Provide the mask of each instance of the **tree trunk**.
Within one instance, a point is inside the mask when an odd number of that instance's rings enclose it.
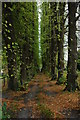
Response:
[[[27,44],[24,44],[22,50],[21,49],[22,53],[20,54],[21,56],[20,57],[21,61],[20,70],[20,81],[22,86],[23,84],[27,79],[27,67],[29,64],[28,60],[29,62],[28,58],[29,60],[29,50],[28,52],[29,46],[27,45],[29,45],[27,40]]]
[[[58,45],[58,79],[57,83],[60,84],[60,79],[63,75],[64,65],[64,54],[63,50],[64,36],[64,13],[65,7],[65,3],[59,3],[59,19],[60,23],[58,23],[60,28],[59,27],[59,32]]]
[[[9,89],[16,90],[17,89],[17,85],[16,70],[16,57],[15,53],[17,51],[15,51],[13,46],[15,45],[13,45],[15,42],[15,38],[14,31],[13,22],[12,13],[10,9],[8,8],[12,8],[12,4],[11,3],[3,3],[3,8],[2,6],[4,13],[5,17],[4,15],[3,26],[4,32],[2,32],[3,36],[3,39],[6,46],[7,54],[6,52],[7,57],[8,67],[8,76],[9,74],[8,87]],[[9,33],[7,32],[5,26],[5,21],[7,21],[6,25],[7,23],[7,29],[11,32]],[[4,7],[5,5],[6,4],[6,8]],[[10,23],[11,25],[12,26],[9,25]]]
[[[51,18],[51,76],[52,76],[51,80],[52,80],[56,79],[57,75],[56,74],[56,61],[57,49],[57,45],[56,32],[56,25],[57,21],[56,18],[57,20],[56,16],[57,18],[56,11],[56,5],[58,4],[54,3],[51,3],[51,9],[53,9],[54,14]]]
[[[77,78],[77,72],[76,74],[77,66],[77,46],[76,31],[76,20],[75,19],[77,7],[76,4],[77,3],[71,2],[68,3],[69,17],[69,26],[68,41],[68,61],[67,76],[67,84],[66,89],[69,91],[75,91],[76,87],[75,82]]]

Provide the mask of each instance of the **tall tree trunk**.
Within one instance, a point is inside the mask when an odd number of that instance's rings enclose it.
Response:
[[[57,4],[55,3],[51,3],[51,9],[53,10],[54,14],[51,18],[51,76],[52,76],[51,80],[52,80],[56,79],[57,75],[56,74],[56,61],[57,49],[57,45],[56,32],[56,26],[57,20],[56,15],[57,17],[56,12],[56,8]]]
[[[24,44],[22,48],[21,52],[20,56],[21,54],[20,58],[21,62],[20,69],[20,80],[22,86],[23,84],[27,79],[27,74],[28,68],[27,68],[29,64],[29,46],[28,39],[26,37],[25,40],[27,40],[27,43]]]
[[[12,8],[12,4],[11,3],[3,3],[3,8],[2,6],[4,13],[5,17],[4,15],[3,26],[4,32],[2,32],[3,36],[4,42],[5,43],[7,52],[6,51],[7,55],[8,69],[9,80],[8,81],[8,88],[14,90],[18,89],[17,88],[17,84],[16,71],[16,57],[15,52],[16,52],[14,47],[15,43],[15,38],[14,31],[13,22],[12,13],[10,9],[8,8]],[[6,30],[5,25],[5,21],[7,21],[6,26],[7,24],[7,30]],[[8,32],[7,32],[9,29],[10,33]],[[5,5],[6,4],[6,8],[4,7]]]
[[[68,3],[69,17],[69,24],[68,22],[69,26],[68,41],[68,61],[67,76],[67,84],[66,89],[69,91],[75,91],[76,87],[75,83],[77,76],[76,69],[77,71],[77,46],[76,31],[76,20],[75,19],[77,7],[76,3],[72,2],[70,2]]]
[[[16,59],[15,52],[13,48],[12,43],[10,45],[10,49],[7,48],[7,53],[8,67],[9,80],[8,83],[8,88],[13,90],[17,90],[18,85],[17,81],[16,72],[17,68],[16,70]],[[11,50],[12,50],[12,51],[11,52]]]
[[[57,80],[58,84],[60,84],[60,79],[63,75],[64,63],[64,54],[63,50],[64,36],[64,13],[65,7],[65,3],[59,3],[59,22],[61,22],[57,24],[59,24],[59,32],[58,45],[58,82]]]

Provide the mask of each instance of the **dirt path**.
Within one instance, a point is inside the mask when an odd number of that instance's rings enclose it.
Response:
[[[33,85],[35,86],[31,87],[31,89],[29,93],[24,96],[24,101],[26,108],[22,108],[20,111],[18,115],[18,118],[32,118],[33,117],[32,112],[33,105],[30,105],[29,107],[29,102],[32,101],[34,101],[37,95],[39,90],[38,85]]]
[[[11,104],[8,109],[11,108],[12,104],[14,108],[14,105],[12,103],[12,102],[18,105],[19,108],[18,109],[17,118],[66,118],[73,118],[77,119],[80,118],[80,114],[79,99],[79,93],[77,90],[75,93],[63,92],[63,91],[65,87],[64,85],[58,85],[57,86],[56,81],[50,81],[51,77],[50,79],[47,75],[41,73],[37,75],[33,78],[33,79],[29,84],[29,88],[28,86],[29,91],[23,92],[17,92],[16,96],[14,92],[9,94],[9,95],[7,94],[6,102],[7,100],[8,98],[8,102],[6,103],[10,103]],[[5,98],[5,95],[3,95],[3,98]]]
[[[37,117],[37,118],[41,116],[37,116],[40,114],[37,110],[36,113],[33,112],[34,106],[33,104],[29,105],[32,101],[34,104],[37,104],[38,100],[37,101],[37,97],[42,91],[42,83],[49,80],[49,77],[46,76],[42,74],[40,74],[38,75],[35,77],[34,76],[33,82],[31,82],[29,86],[30,90],[29,93],[24,96],[24,101],[26,108],[22,108],[19,113],[18,116],[18,118],[32,118]],[[37,103],[34,103],[35,102]],[[37,113],[39,114],[36,114]]]
[[[76,99],[74,98],[79,96],[78,95],[77,93],[71,93],[71,94],[67,92],[65,92],[65,96],[63,90],[65,86],[63,84],[62,86],[56,85],[56,81],[50,81],[50,78],[47,76],[43,74],[40,74],[35,77],[34,76],[34,80],[30,83],[30,86],[29,86],[31,90],[30,91],[26,96],[25,94],[24,100],[26,108],[27,109],[23,108],[22,108],[18,115],[19,118],[43,118],[47,116],[48,117],[52,117],[52,114],[54,114],[54,117],[69,118],[79,118],[80,116],[79,112],[80,112],[78,108],[78,98]],[[61,97],[62,95],[62,99]]]

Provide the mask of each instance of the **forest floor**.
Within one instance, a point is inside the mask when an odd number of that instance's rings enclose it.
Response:
[[[3,91],[3,103],[4,105],[4,101],[7,105],[7,113],[9,117],[16,118],[66,118],[73,118],[77,119],[80,118],[80,107],[79,100],[80,94],[79,96],[79,91],[78,91],[71,93],[66,91],[64,92],[65,85],[57,85],[56,83],[56,79],[55,81],[51,81],[51,78],[46,75],[42,73],[40,73],[33,78],[31,82],[29,82],[28,89],[27,91],[19,91],[15,92],[11,91]]]

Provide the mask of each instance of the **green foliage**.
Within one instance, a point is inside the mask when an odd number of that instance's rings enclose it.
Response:
[[[61,84],[64,84],[66,81],[65,77],[63,75],[59,80],[60,85]]]
[[[64,71],[63,75],[59,80],[59,84],[66,84],[66,81],[67,71]]]
[[[50,53],[51,55],[50,50],[50,46],[51,42],[50,44],[51,40],[51,36],[49,35],[51,35],[50,31],[51,33],[51,29],[50,22],[51,24],[50,20],[51,12],[49,7],[49,3],[45,2],[43,2],[42,5],[42,10],[41,25],[41,46],[42,52],[41,50],[42,62],[43,67],[42,65],[43,69],[42,67],[43,71],[46,71],[51,72],[49,71],[50,69],[50,63],[51,65],[50,60]]]
[[[80,71],[78,71],[77,74],[78,74],[77,81],[79,89],[80,89]]]
[[[38,33],[38,18],[37,7],[37,3],[35,2],[28,2],[24,3],[20,2],[22,3],[3,3],[3,17],[2,21],[3,33],[3,68],[6,68],[8,72],[9,80],[9,85],[8,85],[10,89],[19,89],[21,83],[19,82],[22,81],[24,85],[25,81],[29,81],[36,73],[39,69],[40,64],[39,61],[39,50]],[[6,71],[5,69],[4,72]],[[18,86],[17,84],[18,82]]]
[[[2,5],[3,12],[2,13],[2,19],[3,37],[2,45],[3,51],[3,60],[2,64],[4,71],[5,75],[6,73],[8,77],[8,87],[13,90],[19,89],[21,84],[25,85],[23,84],[27,81],[30,81],[35,74],[38,73],[40,67],[45,73],[45,71],[52,75],[53,79],[55,77],[53,76],[61,71],[60,75],[58,73],[58,76],[61,76],[62,73],[63,75],[63,67],[62,69],[64,63],[63,54],[64,35],[66,32],[64,28],[65,20],[63,19],[67,16],[64,15],[65,7],[65,3],[60,3],[52,2],[54,3],[47,2],[43,2],[41,6],[40,6],[42,11],[41,14],[41,37],[40,35],[41,41],[40,40],[41,46],[41,55],[40,57],[39,50],[39,31],[38,27],[39,27],[38,15],[37,6],[37,2],[25,2],[27,3],[21,2],[3,2]],[[64,76],[59,79],[59,80],[61,84],[65,82],[66,80],[66,78]],[[78,70],[80,70],[80,57],[79,57],[78,58],[77,64],[78,66]],[[58,60],[58,70],[56,73],[56,64]],[[72,38],[70,42],[74,42]],[[78,56],[80,56],[80,54],[78,55]],[[70,48],[69,44],[68,45]],[[76,59],[75,62],[76,64]],[[57,54],[58,52],[58,56]],[[18,82],[18,86],[17,84]]]
[[[50,112],[52,111],[46,107],[45,104],[42,104],[38,103],[38,106],[41,113],[41,116],[47,118],[51,118],[52,117],[53,118],[54,117],[54,113]]]
[[[18,86],[17,91],[26,91],[28,88],[29,81],[25,81],[23,85],[20,84],[20,81],[18,81]]]
[[[7,106],[6,102],[4,102],[2,108],[2,120],[4,120],[8,118],[9,120],[10,118],[10,116],[7,111]]]

